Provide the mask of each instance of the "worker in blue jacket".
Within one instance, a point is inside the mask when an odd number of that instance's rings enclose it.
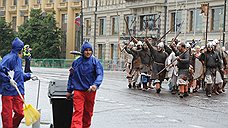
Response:
[[[24,116],[23,111],[23,102],[15,88],[15,86],[17,86],[23,97],[24,95],[24,83],[25,81],[30,79],[31,75],[28,73],[24,73],[22,67],[22,50],[24,46],[24,44],[19,38],[15,38],[12,43],[12,49],[10,53],[4,56],[0,64],[0,92],[2,96],[2,112],[1,114],[2,118],[2,122],[3,128],[18,128],[20,124],[20,123]],[[11,72],[12,73],[14,74],[12,76]]]
[[[68,85],[66,98],[69,99],[73,91],[74,91],[73,99],[74,111],[72,118],[71,128],[89,128],[91,124],[91,118],[92,118],[95,99],[96,91],[98,89],[102,82],[103,78],[103,68],[101,64],[92,54],[93,52],[91,44],[87,42],[83,42],[85,43],[82,46],[81,51],[82,55],[72,63],[72,68],[70,69],[70,73],[68,81]]]

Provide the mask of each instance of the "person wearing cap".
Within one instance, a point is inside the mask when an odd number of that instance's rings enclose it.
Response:
[[[165,70],[159,74],[158,73],[165,68],[165,62],[167,58],[172,51],[162,42],[161,42],[157,45],[157,49],[156,49],[151,45],[147,39],[145,39],[145,42],[150,50],[151,54],[153,58],[153,64],[152,66],[153,70],[152,68],[153,73],[152,77],[153,77],[152,79],[154,80],[154,84],[156,89],[156,93],[158,93],[158,95],[161,91],[161,85],[165,78],[166,71]]]
[[[4,56],[0,64],[0,93],[2,96],[2,110],[1,114],[2,118],[2,127],[5,128],[18,128],[21,122],[21,121],[24,117],[23,110],[23,101],[19,95],[15,87],[17,86],[17,87],[24,98],[25,90],[24,85],[25,84],[23,83],[31,78],[31,74],[23,72],[22,63],[22,50],[24,46],[24,44],[19,38],[15,38],[12,43],[12,48],[11,52]]]
[[[139,50],[139,55],[141,59],[142,67],[140,71],[141,73],[141,82],[143,86],[142,90],[145,91],[149,88],[147,87],[151,88],[151,80],[150,82],[151,71],[153,60],[151,52],[148,47],[146,43],[144,42],[142,46],[142,50],[140,52]],[[149,85],[146,84],[150,83],[149,84]]]
[[[126,69],[127,70],[125,70],[127,74],[128,84],[128,88],[131,88],[132,86],[132,76],[131,72],[132,68],[132,62],[133,58],[132,54],[125,53],[127,54],[127,60],[125,61],[127,61],[125,65]],[[130,42],[127,47],[128,49],[132,49],[134,46],[135,45],[134,42]]]
[[[195,57],[199,57],[201,53],[200,50],[200,46],[198,45],[196,46],[195,47],[195,51],[194,55]]]
[[[223,72],[224,75],[222,89],[222,91],[225,92],[225,87],[228,81],[228,52],[226,48],[224,47],[222,47],[222,55],[223,53],[222,58],[223,56],[222,60],[223,60],[224,74]]]
[[[214,42],[213,46],[214,44],[214,51],[218,53],[218,54],[221,59],[222,64],[223,67],[224,63],[223,65],[224,61],[223,63],[224,59],[221,58],[225,58],[224,57],[223,54],[224,56],[222,48],[220,45],[220,41],[217,39],[216,39],[212,41]],[[223,90],[222,88],[222,84],[219,84],[218,88],[218,92],[220,93],[224,92],[221,90]],[[222,75],[222,79],[224,79],[224,74],[221,70],[220,73]]]
[[[196,65],[196,59],[198,59],[201,54],[200,47],[201,46],[197,45],[195,47],[195,52],[193,54],[193,58],[192,56],[193,62],[194,72],[196,67],[194,66],[198,66],[199,68],[199,65]],[[193,85],[193,92],[197,92],[200,87],[201,83],[201,77],[196,79],[195,79],[192,81]]]
[[[24,48],[23,54],[25,61],[25,67],[24,72],[27,73],[32,73],[31,69],[30,68],[31,54],[31,47],[30,49],[29,45],[25,45]]]
[[[176,57],[174,52],[172,52],[168,57],[166,60],[166,66],[168,65],[172,65],[170,66],[169,66],[166,68],[167,72],[167,74],[166,74],[169,79],[168,81],[169,81],[168,85],[169,87],[170,92],[171,90],[171,94],[176,94],[178,91],[178,87],[176,83],[177,82],[177,78],[178,74],[177,75],[178,70],[177,65],[176,67],[177,61],[175,61]]]
[[[218,54],[218,53],[214,51],[214,47],[212,43],[210,41],[207,45],[207,50],[206,52],[201,54],[199,58],[204,64],[206,68],[205,76],[204,80],[206,87],[206,95],[209,97],[213,96],[212,95],[212,91],[217,95],[219,95],[218,89],[220,84],[224,83],[223,82],[222,77],[219,71],[223,71],[223,69],[221,59]],[[213,91],[212,89],[213,87]]]
[[[95,99],[96,94],[97,90],[100,86],[103,80],[103,67],[97,58],[96,58],[92,55],[93,53],[92,45],[88,42],[84,42],[81,48],[81,51],[82,55],[77,59],[73,61],[72,66],[70,69],[70,74],[68,80],[67,91],[66,98],[69,99],[72,95],[72,91],[73,93],[73,101],[74,111],[72,117],[71,128],[89,128],[91,125],[91,121],[93,114]]]
[[[128,73],[131,74],[132,78],[133,85],[132,85],[135,90],[136,86],[138,89],[141,89],[141,84],[136,82],[138,82],[138,79],[140,75],[140,71],[142,66],[141,63],[141,59],[139,53],[142,49],[142,42],[140,41],[138,41],[136,45],[136,47],[129,48],[125,47],[125,51],[129,54],[131,54],[133,56],[132,63],[132,68],[130,72]]]
[[[171,45],[171,47],[173,51],[177,57],[176,56],[178,71],[177,84],[179,87],[179,97],[182,98],[188,96],[188,91],[189,75],[190,59],[190,55],[188,51],[186,50],[190,50],[186,48],[186,44],[183,42],[179,42],[176,47],[173,45]]]

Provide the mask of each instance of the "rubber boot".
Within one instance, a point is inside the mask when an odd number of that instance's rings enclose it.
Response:
[[[133,82],[133,88],[136,89],[136,84],[137,83]]]
[[[223,92],[225,92],[225,88],[226,82],[223,82],[222,89]]]
[[[181,93],[180,91],[179,96],[181,98],[185,97],[184,96],[184,93]]]
[[[146,91],[147,89],[147,83],[143,83],[143,87],[142,91]]]
[[[217,91],[218,89],[218,85],[214,85],[213,92],[214,93],[217,95],[219,95],[219,92]]]
[[[207,84],[205,89],[206,93],[207,96],[210,97],[211,97],[212,89],[212,85],[211,84]]]
[[[128,85],[129,90],[130,89],[131,89],[132,86],[130,82]]]
[[[218,91],[217,89],[218,93],[223,93],[222,88],[222,84],[219,84],[218,87]]]
[[[137,87],[140,91],[142,88],[141,89],[141,84],[140,82],[137,86]]]

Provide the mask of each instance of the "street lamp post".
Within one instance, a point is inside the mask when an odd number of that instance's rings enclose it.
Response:
[[[206,27],[205,40],[205,48],[207,44],[208,27],[208,21],[209,15],[208,17],[209,13],[209,3],[203,3],[205,4],[201,4],[201,13],[205,15],[206,17]]]
[[[222,36],[222,15],[223,13],[222,12],[219,13],[219,31],[220,31],[220,34],[219,34],[220,35],[220,42],[221,42],[221,36]],[[224,46],[224,43],[223,43],[223,46]],[[225,42],[223,41],[223,42]]]
[[[94,21],[94,39],[93,50],[94,50],[93,54],[95,55],[95,51],[96,41],[96,36],[97,32],[96,34],[97,30],[96,32],[97,22],[97,4],[98,4],[97,0],[94,2],[96,2],[95,5],[94,18],[95,18]]]
[[[206,33],[205,46],[207,45],[207,41],[208,37],[207,38],[208,34],[208,23],[209,15],[208,17],[209,13],[209,3],[207,3],[207,7],[206,20]]]
[[[223,47],[225,44],[225,29],[226,23],[225,25],[226,21],[226,8],[227,0],[224,0],[224,11],[223,15],[224,13],[223,26]]]
[[[196,32],[196,22],[197,24],[196,19],[197,9],[197,5],[198,1],[196,0],[195,3],[194,17],[194,38],[195,40]]]
[[[81,32],[81,44],[83,44],[83,0],[81,0],[81,13],[80,18]]]

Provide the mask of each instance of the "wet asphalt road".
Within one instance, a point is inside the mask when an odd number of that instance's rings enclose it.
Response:
[[[181,100],[177,95],[173,95],[169,93],[168,88],[166,84],[163,85],[163,89],[159,95],[155,93],[155,90],[150,90],[146,92],[139,90],[128,89],[125,73],[120,71],[114,72],[106,71],[103,83],[97,93],[94,115],[92,122],[92,128],[215,128],[228,128],[228,97],[226,93],[224,93],[218,96],[213,95],[212,98],[207,98],[203,92],[195,93],[188,97]],[[68,69],[37,68],[32,68],[34,75],[38,76],[41,82],[39,106],[37,107],[41,109],[41,128],[49,128],[51,123],[53,123],[52,110],[52,105],[48,96],[48,85],[50,80],[67,80],[68,76]],[[26,102],[36,107],[37,94],[38,90],[38,81],[28,81],[26,84],[26,94],[25,98]],[[29,128],[22,121],[20,128]]]

